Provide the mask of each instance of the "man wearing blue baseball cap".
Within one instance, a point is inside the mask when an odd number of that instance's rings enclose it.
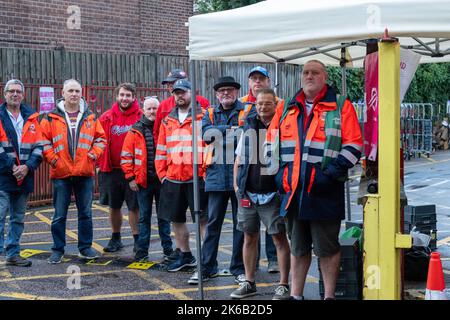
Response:
[[[270,79],[268,71],[264,67],[260,66],[256,66],[250,70],[248,75],[249,83],[249,89],[248,94],[240,98],[240,101],[246,106],[251,105],[255,106],[256,102],[256,97],[259,90],[264,89],[270,88]],[[266,255],[268,262],[268,273],[274,273],[279,272],[276,248],[271,237],[266,231],[265,235],[266,251]],[[283,104],[283,100],[277,97],[277,107]]]

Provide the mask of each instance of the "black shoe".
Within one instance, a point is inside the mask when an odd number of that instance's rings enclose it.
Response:
[[[164,255],[165,260],[169,262],[173,262],[178,260],[181,254],[181,250],[178,248],[175,249],[177,250],[173,250],[172,253],[168,256]]]
[[[135,261],[139,262],[140,261],[147,260],[149,259],[148,252],[146,252],[143,250],[137,250],[137,251],[134,256],[135,260]]]
[[[180,254],[179,258],[175,261],[170,264],[167,269],[168,272],[176,272],[186,267],[195,267],[196,265],[196,259],[192,255],[188,256],[187,254]]]
[[[108,244],[103,250],[105,252],[114,252],[118,251],[123,248],[123,245],[120,239],[117,239],[111,238]]]
[[[7,258],[6,261],[6,265],[10,266],[29,267],[33,264],[32,263],[31,261],[21,257],[22,256],[12,256],[14,257]]]
[[[133,253],[136,254],[139,250],[138,242],[136,240],[134,243],[133,249]]]

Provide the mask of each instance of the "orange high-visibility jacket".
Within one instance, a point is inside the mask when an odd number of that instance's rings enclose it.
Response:
[[[162,181],[164,177],[169,180],[187,182],[193,180],[193,162],[192,139],[192,118],[190,113],[182,124],[178,119],[178,107],[175,107],[172,111],[162,122],[159,133],[155,159],[155,165],[158,177]],[[202,167],[202,162],[204,143],[201,137],[201,121],[205,110],[197,109],[197,121],[198,173],[198,177],[204,177],[204,171]]]
[[[356,113],[349,99],[344,102],[340,115],[332,120],[340,122],[340,130],[326,128],[327,113],[337,109],[336,94],[331,87],[325,86],[314,102],[314,107],[310,116],[306,117],[304,91],[299,91],[287,105],[287,108],[278,108],[267,132],[266,148],[270,150],[272,146],[279,146],[279,155],[278,172],[275,178],[277,186],[282,196],[280,215],[285,216],[294,196],[299,192],[297,201],[301,207],[298,214],[299,219],[343,219],[345,211],[344,188],[344,181],[348,169],[354,166],[358,161],[361,155],[363,141],[360,127]],[[340,143],[339,150],[326,149],[327,136],[336,135],[340,136]],[[327,156],[333,160],[323,167],[321,165]]]
[[[129,180],[134,177],[136,183],[143,188],[147,188],[147,149],[145,137],[141,131],[137,129],[135,125],[126,135],[122,149],[121,156],[121,167],[126,179]]]
[[[78,121],[77,130],[76,146],[72,145],[71,133],[67,121],[69,121],[64,110],[64,100],[59,100],[54,110],[42,117],[41,125],[44,141],[44,157],[51,166],[50,174],[51,178],[60,179],[76,176],[94,176],[95,164],[95,159],[98,159],[104,150],[106,141],[104,131],[99,121],[96,117],[94,113],[89,110],[87,104],[82,100],[80,104],[80,110],[81,116]],[[87,155],[92,155],[94,159]]]

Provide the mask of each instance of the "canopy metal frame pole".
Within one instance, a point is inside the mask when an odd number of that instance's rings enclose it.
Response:
[[[341,50],[341,58],[340,62],[341,70],[341,94],[345,96],[347,96],[347,85],[346,81],[347,77],[346,72],[346,47],[342,47]],[[348,178],[345,184],[346,201],[347,217],[347,221],[351,221],[352,217],[351,213],[351,209],[350,188],[349,181]]]
[[[191,105],[192,127],[192,137],[193,159],[193,181],[194,213],[196,228],[197,263],[198,285],[200,300],[204,300],[202,272],[202,263],[201,240],[200,217],[200,199],[199,188],[198,165],[198,141],[197,136],[201,135],[201,132],[197,134],[197,130],[201,128],[201,126],[197,127],[197,117],[196,86],[195,61],[190,60],[189,65],[191,80]]]

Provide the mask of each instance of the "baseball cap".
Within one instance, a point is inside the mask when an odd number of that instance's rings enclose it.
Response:
[[[187,92],[185,91],[191,90],[191,84],[188,80],[182,79],[180,79],[175,82],[173,86],[172,93],[176,90],[181,90]]]
[[[162,83],[163,85],[176,81],[180,79],[186,79],[187,77],[187,76],[186,72],[181,69],[172,69],[168,75],[167,78],[162,81]]]
[[[254,73],[259,73],[263,75],[268,78],[269,78],[269,74],[267,70],[264,68],[260,66],[257,66],[251,69],[249,74],[248,77],[252,77],[250,76]]]

